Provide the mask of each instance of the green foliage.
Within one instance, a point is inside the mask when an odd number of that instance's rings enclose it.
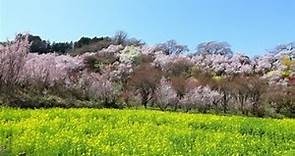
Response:
[[[53,52],[60,54],[65,54],[72,49],[73,45],[73,43],[71,42],[67,43],[69,42],[53,42],[50,47],[50,51]]]
[[[50,50],[49,51],[50,47],[50,43],[47,41],[41,39],[40,36],[29,35],[29,38],[28,39],[31,44],[30,48],[30,52],[37,53],[48,53]]]
[[[72,49],[73,45],[73,43],[71,42],[55,42],[51,43],[48,41],[42,40],[40,36],[29,35],[28,39],[31,44],[30,47],[30,52],[35,53],[40,53],[38,54],[46,53],[50,53],[54,52],[58,54],[65,54]]]
[[[74,43],[74,49],[73,49],[67,52],[72,55],[79,55],[83,54],[87,52],[96,52],[103,49],[103,48],[107,48],[111,43],[112,42],[110,38],[108,37],[98,37],[100,38],[95,37],[91,39],[91,38],[86,37],[82,37],[80,40]]]
[[[87,57],[86,57],[84,62],[86,65],[89,70],[90,68],[90,70],[95,72],[99,72],[103,66],[103,62],[100,62],[96,56],[89,56]]]
[[[3,105],[11,107],[28,108],[49,108],[53,107],[72,108],[91,107],[91,108],[95,107],[96,108],[102,108],[103,106],[102,101],[100,101],[92,99],[84,100],[80,100],[73,98],[63,98],[58,96],[50,95],[42,95],[44,96],[38,95],[34,95],[36,96],[30,95],[22,95],[12,100],[3,102],[6,104],[2,104]],[[0,105],[1,105],[1,101],[0,100]]]
[[[295,120],[291,119],[265,119],[240,117],[230,116],[232,117],[222,116],[163,112],[143,110],[81,109],[49,109],[29,110],[6,108],[0,108],[0,155],[94,155],[294,155],[295,149]]]

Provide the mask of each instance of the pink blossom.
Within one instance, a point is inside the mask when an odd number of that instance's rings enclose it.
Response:
[[[178,101],[177,94],[175,90],[172,87],[171,83],[168,81],[163,77],[160,82],[160,84],[157,88],[155,92],[155,97],[157,104],[161,109],[165,109],[168,105],[175,105]]]

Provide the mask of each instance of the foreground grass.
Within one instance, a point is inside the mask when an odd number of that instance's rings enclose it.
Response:
[[[274,119],[264,119],[241,117],[230,117],[210,115],[191,114],[164,112],[144,110],[78,109],[50,109],[28,110],[5,108],[0,108],[0,155],[16,155],[20,154],[27,155],[133,155],[294,155],[295,151],[295,120],[289,119],[278,120]]]

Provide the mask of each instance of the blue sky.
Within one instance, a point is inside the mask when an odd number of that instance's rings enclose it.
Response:
[[[12,39],[17,32],[28,32],[39,35],[43,38],[52,41],[64,41],[77,40],[82,36],[94,37],[92,36],[110,35],[119,30],[123,30],[128,32],[129,36],[145,40],[149,44],[162,42],[171,39],[175,39],[180,43],[188,45],[190,49],[194,49],[198,43],[214,40],[219,41],[226,41],[231,44],[234,50],[240,52],[250,55],[259,55],[265,52],[265,49],[269,49],[281,43],[287,43],[295,40],[295,0],[119,0],[12,0],[0,0],[0,40]]]

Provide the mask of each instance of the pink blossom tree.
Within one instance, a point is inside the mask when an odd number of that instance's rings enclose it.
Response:
[[[156,88],[155,93],[155,100],[157,105],[161,110],[165,110],[169,105],[172,106],[176,105],[178,101],[177,94],[175,90],[173,88],[170,82],[168,81],[163,77],[162,78],[160,81],[160,85]]]
[[[204,86],[200,86],[192,89],[185,94],[183,99],[180,101],[185,110],[188,111],[191,109],[196,108],[203,112],[205,112],[214,104],[221,100],[222,96],[218,91],[212,90],[207,86],[203,87]]]
[[[2,93],[3,91],[8,95],[14,95],[8,93],[12,92],[17,93],[17,86],[19,83],[19,78],[21,74],[21,72],[25,63],[25,56],[26,58],[28,51],[29,53],[29,46],[28,35],[17,35],[14,41],[9,41],[5,43],[2,46],[0,43],[0,89]]]

